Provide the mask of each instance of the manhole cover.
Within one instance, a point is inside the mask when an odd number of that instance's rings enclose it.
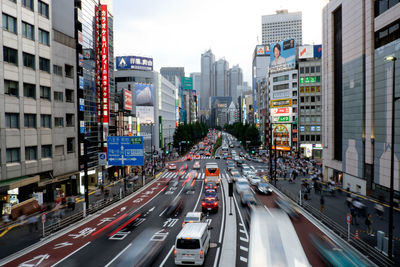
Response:
[[[210,248],[214,248],[217,247],[217,243],[210,243]]]

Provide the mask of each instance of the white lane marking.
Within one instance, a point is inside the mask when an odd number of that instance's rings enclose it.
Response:
[[[248,239],[246,238],[240,237],[240,239],[241,241],[248,242]]]
[[[240,246],[240,249],[244,251],[248,252],[248,248],[246,247]]]
[[[269,214],[272,215],[271,211],[264,205],[264,207]]]
[[[213,267],[217,267],[217,264],[219,256],[220,251],[220,247],[218,247],[216,253],[216,255]]]
[[[247,263],[247,258],[240,256],[240,260]]]
[[[202,181],[200,193],[196,203],[194,207],[193,212],[195,212],[198,204],[199,204],[200,198],[201,198],[204,185],[204,181]]]
[[[127,250],[132,244],[131,243],[128,245],[119,253],[106,265],[104,266],[106,267],[110,266],[113,262]]]
[[[239,222],[239,225],[242,226],[243,226],[243,224]]]
[[[201,179],[204,179],[205,173],[202,173],[201,175]]]
[[[52,267],[57,265],[62,262],[66,259],[70,257],[71,256],[85,247],[91,243],[92,242],[89,242],[87,243],[81,247],[71,253],[65,257],[63,258],[59,261],[51,266]]]
[[[224,230],[223,231],[225,224],[225,194],[223,184],[221,183],[222,187],[221,185],[223,207],[222,213],[222,217],[221,228],[219,238],[219,243],[223,242],[222,241],[222,237]]]
[[[238,211],[240,219],[241,222],[245,231],[246,239],[248,240],[245,242],[248,242],[249,236],[245,225],[243,219],[241,212],[237,203],[235,195],[233,195],[233,197],[235,204],[236,208]]]
[[[164,259],[161,263],[159,267],[163,267],[165,263],[168,259],[170,255],[173,251],[174,247],[174,245],[173,245],[168,253]]]
[[[242,229],[238,230],[242,233],[247,233]]]

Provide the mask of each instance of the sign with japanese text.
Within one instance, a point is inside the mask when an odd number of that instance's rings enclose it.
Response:
[[[101,86],[101,61],[100,63],[101,54],[100,43],[101,45],[100,34],[100,15],[98,6],[96,4],[95,9],[95,62],[95,77],[96,99],[96,106],[97,118],[97,122],[101,122],[102,111],[101,102],[102,91]]]
[[[119,56],[117,57],[116,58],[116,68],[119,69],[131,69],[148,71],[152,71],[153,69],[153,60],[152,58],[136,56]]]
[[[292,104],[292,99],[281,99],[277,100],[273,100],[269,102],[271,102],[270,106],[271,108],[280,107],[290,107]]]
[[[109,72],[108,49],[108,21],[107,23],[108,16],[107,9],[107,5],[101,5],[100,23],[101,27],[100,26],[101,49],[101,65],[102,87],[102,109],[103,123],[109,123],[109,75],[108,70]]]

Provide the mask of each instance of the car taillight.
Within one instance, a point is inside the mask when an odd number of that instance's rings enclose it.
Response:
[[[204,256],[203,250],[200,250],[200,258],[203,258]]]
[[[209,182],[207,181],[209,180],[205,179],[205,183]]]
[[[182,224],[182,227],[184,227],[185,223],[184,221]]]
[[[214,201],[214,206],[217,206],[218,204],[217,200],[215,203]]]
[[[177,250],[175,249],[174,249],[174,256],[175,258],[177,254]]]
[[[207,205],[206,204],[203,200],[202,205],[203,206]]]

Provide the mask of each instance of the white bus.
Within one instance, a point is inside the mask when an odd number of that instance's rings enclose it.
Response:
[[[209,182],[213,182],[219,185],[220,181],[220,175],[218,164],[215,162],[208,162],[207,164],[206,162],[205,173],[205,183]]]
[[[248,266],[251,267],[280,266],[295,267],[306,267],[311,266],[306,256],[302,246],[299,240],[296,232],[289,218],[284,212],[277,210],[270,210],[268,211],[262,207],[257,207],[252,210],[251,219],[249,253],[249,259]]]

